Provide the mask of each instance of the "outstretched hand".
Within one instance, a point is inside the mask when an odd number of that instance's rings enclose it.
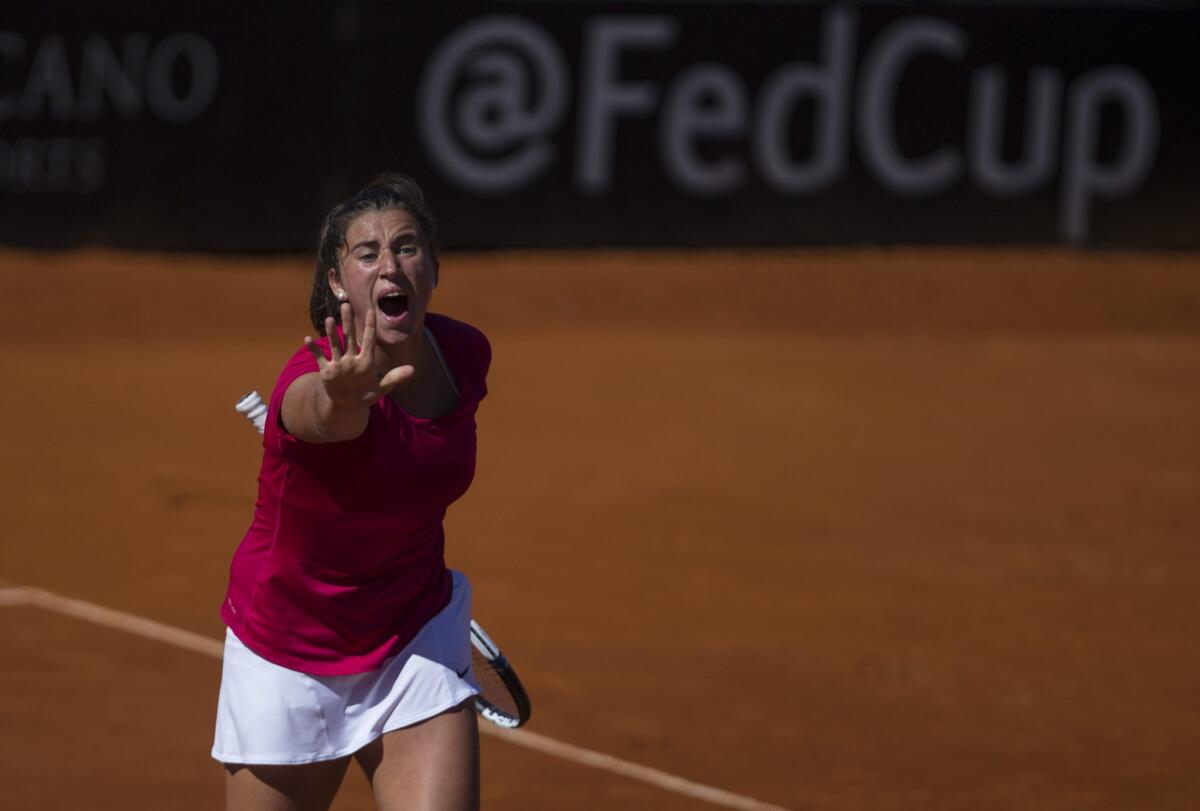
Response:
[[[374,309],[367,310],[361,346],[356,347],[353,312],[350,303],[342,302],[340,312],[346,345],[341,347],[334,318],[328,317],[325,322],[326,335],[329,339],[331,357],[327,360],[320,348],[311,337],[305,337],[305,345],[317,361],[320,380],[328,397],[336,406],[344,408],[359,408],[371,405],[386,395],[399,384],[413,375],[414,367],[408,364],[389,369],[387,357],[375,347],[376,315]]]

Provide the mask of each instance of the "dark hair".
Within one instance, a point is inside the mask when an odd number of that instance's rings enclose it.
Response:
[[[330,268],[337,270],[340,266],[341,255],[346,246],[347,231],[356,218],[365,212],[398,209],[406,210],[415,218],[434,257],[439,253],[437,222],[425,200],[421,189],[411,177],[397,173],[387,173],[378,176],[351,198],[334,206],[325,217],[320,229],[316,251],[315,270],[309,308],[311,321],[318,334],[323,334],[325,319],[331,317],[338,318],[339,303],[329,286],[327,272]]]

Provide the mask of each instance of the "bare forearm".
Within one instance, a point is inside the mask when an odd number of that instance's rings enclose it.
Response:
[[[410,364],[390,368],[385,357],[375,351],[375,312],[372,308],[367,314],[361,348],[356,350],[356,343],[350,338],[343,350],[333,317],[327,318],[325,324],[329,347],[328,359],[316,341],[309,337],[304,340],[318,367],[319,372],[302,375],[289,386],[282,403],[282,423],[292,435],[304,441],[315,443],[328,443],[348,440],[361,436],[368,426],[370,405],[387,395],[396,386],[411,377],[414,370]],[[343,336],[355,336],[352,306],[343,301],[341,308]]]
[[[294,436],[302,441],[314,443],[328,443],[355,439],[365,431],[369,418],[369,406],[365,404],[357,405],[337,404],[330,398],[317,374],[305,375],[293,382],[285,394],[282,405],[282,416],[284,427]]]

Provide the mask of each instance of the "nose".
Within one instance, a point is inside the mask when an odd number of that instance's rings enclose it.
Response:
[[[399,262],[395,253],[390,250],[386,249],[382,252],[379,268],[379,273],[383,276],[391,276],[398,272],[399,266]]]

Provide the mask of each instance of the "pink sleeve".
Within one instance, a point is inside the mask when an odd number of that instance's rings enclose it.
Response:
[[[486,378],[491,365],[492,354],[490,343],[486,337],[481,331],[473,330],[476,339],[473,343],[473,356],[475,360],[475,367],[478,383],[479,397],[481,401],[487,394]]]
[[[264,442],[269,449],[280,454],[286,453],[288,448],[303,443],[284,430],[281,418],[281,408],[284,395],[294,381],[305,374],[318,372],[319,368],[316,360],[306,347],[301,347],[289,360],[279,375],[268,406],[268,417],[264,434]],[[330,357],[327,337],[316,342],[326,358]]]

